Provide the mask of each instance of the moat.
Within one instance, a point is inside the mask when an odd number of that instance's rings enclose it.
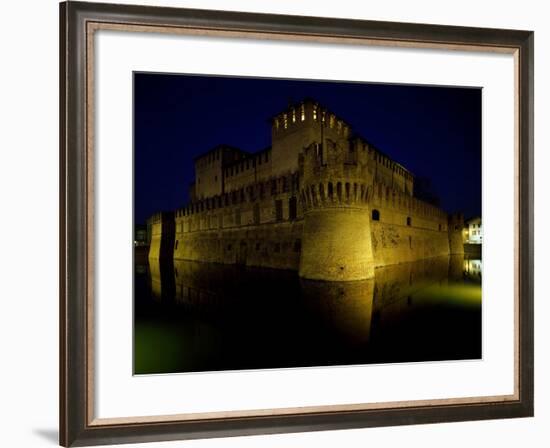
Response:
[[[413,362],[481,358],[481,260],[466,260],[461,256],[433,258],[376,269],[374,279],[352,282],[320,282],[301,279],[296,272],[184,261],[162,264],[152,260],[135,266],[135,374],[144,374],[384,363]]]

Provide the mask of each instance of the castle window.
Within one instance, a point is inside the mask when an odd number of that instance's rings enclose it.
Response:
[[[379,221],[380,219],[380,214],[379,210],[373,209],[372,212],[372,220],[375,221]]]
[[[288,127],[288,117],[286,113],[284,115],[283,113],[284,128],[287,129]]]
[[[232,247],[232,245],[230,244],[227,245],[227,250],[230,251],[231,251]]]
[[[407,226],[411,226],[412,221],[411,218],[412,217],[407,217],[406,223],[407,221]]]
[[[260,250],[260,243],[257,242],[255,247],[257,252],[258,251]]]
[[[178,248],[178,245],[179,241],[177,240],[176,239],[175,246],[175,250],[179,249]]]
[[[439,224],[438,229],[440,232],[442,229],[442,228],[441,224]]]
[[[318,108],[317,104],[314,104],[313,107],[313,120],[316,121],[317,121],[317,112]]]
[[[293,107],[292,112],[292,122],[295,123],[296,121],[296,111]]]
[[[301,241],[300,239],[296,239],[294,245],[293,250],[296,252],[300,252],[301,250]]]
[[[283,207],[282,200],[276,200],[275,203],[275,214],[276,220],[277,222],[281,222],[283,219]]]
[[[289,220],[295,220],[297,217],[297,201],[296,197],[291,197],[289,200]]]
[[[218,178],[217,179],[217,174],[214,178],[214,182],[217,182]]]
[[[305,121],[305,105],[303,104],[301,104],[301,121]]]

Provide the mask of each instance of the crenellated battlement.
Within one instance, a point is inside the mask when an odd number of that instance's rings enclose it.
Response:
[[[272,125],[272,134],[275,138],[280,137],[304,127],[324,127],[330,130],[334,130],[337,135],[341,135],[344,138],[348,138],[351,134],[351,126],[342,119],[318,102],[309,98],[307,98],[300,102],[291,104],[284,110],[272,117],[271,121]]]

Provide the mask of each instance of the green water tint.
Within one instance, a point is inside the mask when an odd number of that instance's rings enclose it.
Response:
[[[375,279],[355,282],[320,282],[301,280],[295,272],[247,268],[182,261],[166,264],[150,263],[135,270],[135,323],[134,346],[135,374],[141,374],[360,364],[480,359],[481,355],[481,260],[465,260],[461,257],[442,257],[376,269]]]

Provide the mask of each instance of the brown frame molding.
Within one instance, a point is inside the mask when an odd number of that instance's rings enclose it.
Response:
[[[324,18],[76,2],[60,3],[60,445],[76,446],[306,431],[533,416],[533,130],[533,32]],[[512,53],[516,61],[516,289],[516,337],[515,394],[507,396],[393,403],[389,406],[367,404],[203,414],[106,419],[93,419],[93,269],[93,122],[93,82],[90,68],[93,64],[93,35],[97,29],[114,29],[123,31],[175,33],[234,36],[262,39],[308,40],[327,42]]]

